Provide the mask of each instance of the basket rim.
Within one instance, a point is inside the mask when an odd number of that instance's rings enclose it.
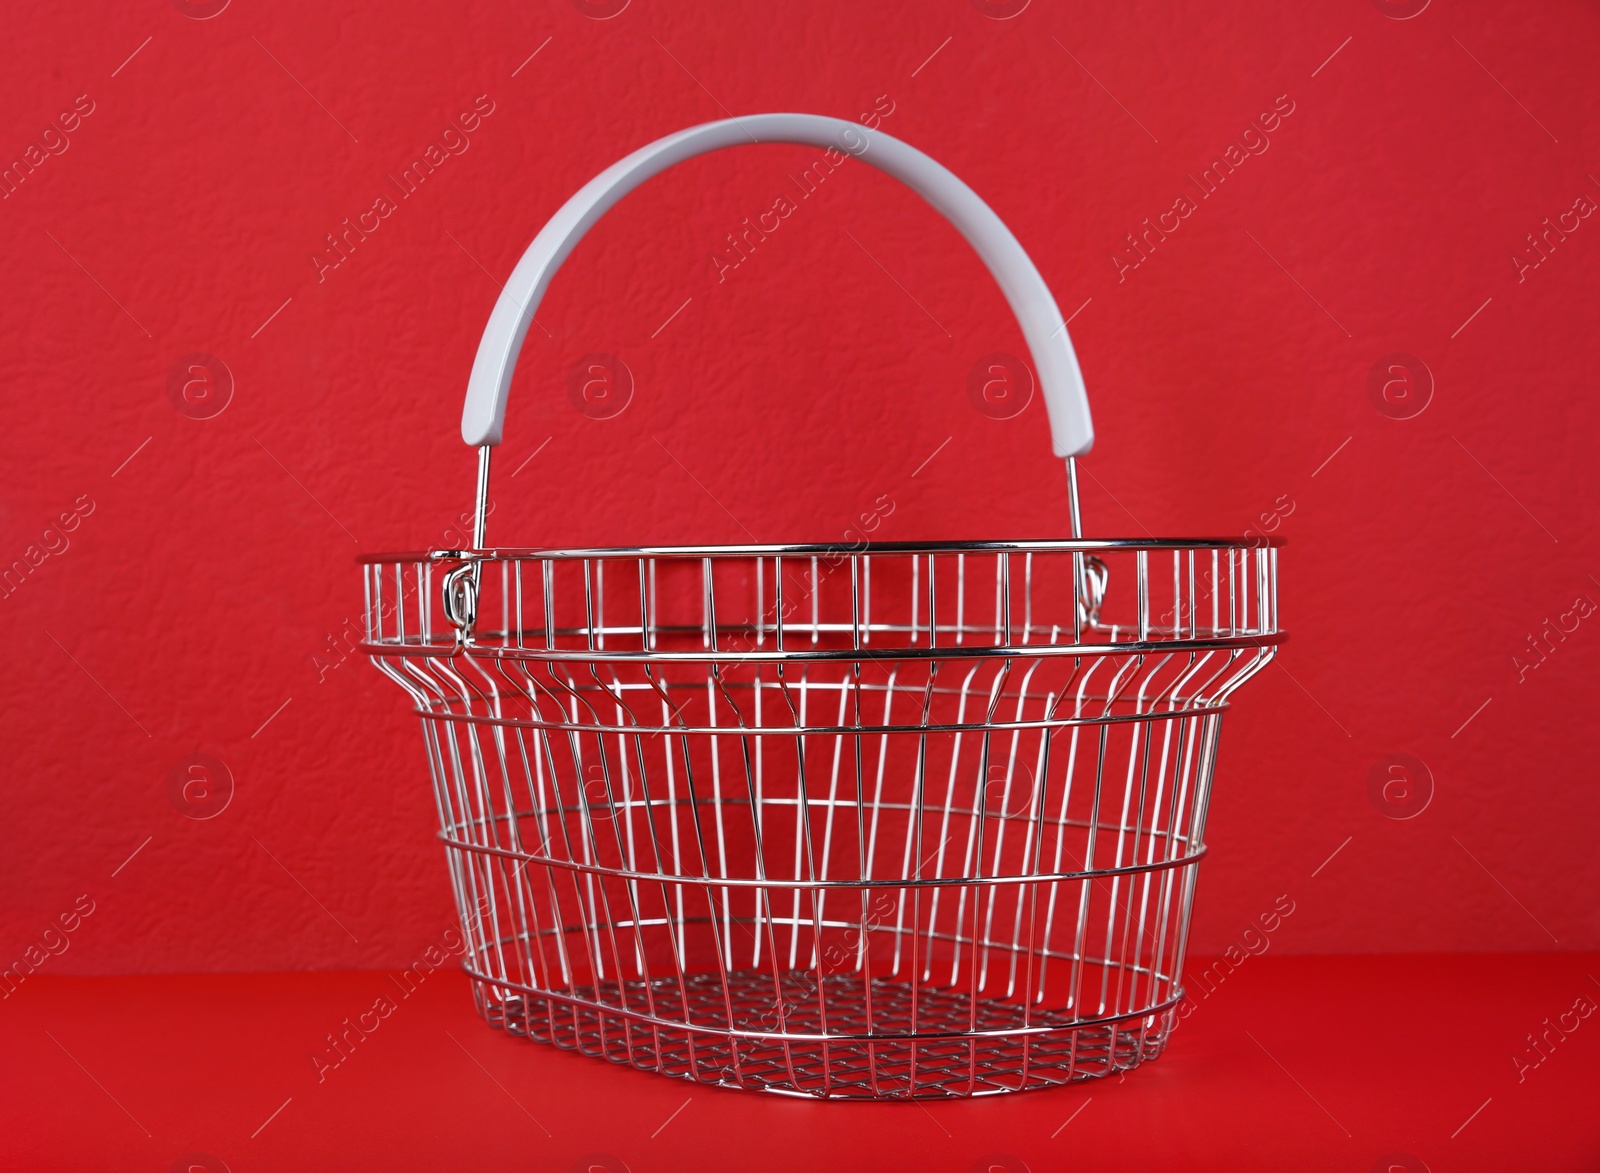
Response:
[[[862,647],[816,650],[807,648],[759,649],[706,648],[692,651],[641,651],[592,648],[549,648],[485,644],[473,639],[435,643],[387,643],[362,641],[357,645],[362,653],[373,657],[409,657],[432,658],[465,654],[476,659],[581,664],[643,664],[649,666],[704,664],[882,663],[992,659],[1042,659],[1060,657],[1157,656],[1199,652],[1245,650],[1270,651],[1289,641],[1289,632],[1278,630],[1262,634],[1244,633],[1207,638],[1117,643],[898,646]]]
[[[356,556],[356,564],[407,562],[464,562],[531,559],[564,560],[607,558],[704,558],[711,557],[756,558],[783,556],[825,556],[868,557],[882,554],[1063,553],[1117,550],[1237,550],[1278,549],[1286,544],[1284,537],[1220,537],[1101,539],[1052,539],[766,544],[691,545],[594,547],[490,547],[480,550],[440,549],[367,553]]]

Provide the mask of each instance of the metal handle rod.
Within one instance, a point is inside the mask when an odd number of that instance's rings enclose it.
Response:
[[[486,444],[478,449],[479,456],[473,534],[473,548],[484,549],[486,537],[486,517],[488,502],[490,463],[492,447]]]
[[[1075,541],[1083,538],[1078,482],[1075,456],[1070,456],[1065,460],[1071,536]]]

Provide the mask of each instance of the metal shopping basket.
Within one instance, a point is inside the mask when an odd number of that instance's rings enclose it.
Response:
[[[1275,543],[1259,540],[1100,540],[1081,537],[1074,462],[1093,442],[1087,400],[1060,310],[1019,243],[975,193],[932,159],[890,136],[831,118],[780,113],[705,124],[662,139],[614,165],[578,192],[542,229],[506,284],[480,346],[467,394],[462,437],[479,451],[474,549],[366,557],[366,653],[413,701],[421,721],[478,1009],[493,1027],[646,1070],[722,1086],[829,1097],[963,1097],[1037,1088],[1124,1071],[1162,1052],[1174,1023],[1221,718],[1230,693],[1269,661],[1278,642]],[[499,442],[513,364],[550,278],[591,224],[633,187],[679,160],[746,141],[802,143],[854,156],[906,182],[962,231],[995,276],[1024,329],[1067,478],[1071,540],[569,549],[490,548],[484,538],[490,451]]]

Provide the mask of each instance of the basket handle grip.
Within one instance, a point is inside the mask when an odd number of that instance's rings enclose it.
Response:
[[[462,418],[462,439],[470,446],[499,445],[514,367],[529,325],[555,273],[591,226],[629,191],[674,164],[705,153],[747,143],[788,143],[835,149],[866,162],[912,188],[956,227],[983,259],[1014,312],[1033,359],[1050,422],[1054,452],[1062,458],[1086,454],[1093,445],[1092,421],[1080,369],[1060,310],[1038,270],[1004,223],[968,185],[926,154],[886,134],[844,120],[810,114],[774,113],[710,122],[663,137],[610,166],[573,195],[543,227],[516,266],[492,312],[473,365]]]

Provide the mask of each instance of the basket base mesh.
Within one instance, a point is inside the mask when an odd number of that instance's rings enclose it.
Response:
[[[916,987],[913,1029],[913,987],[903,982],[838,975],[823,979],[829,1035],[962,1034],[964,1038],[784,1040],[729,1037],[723,1026],[731,1005],[734,1021],[741,1029],[770,1030],[775,1019],[770,974],[697,975],[678,981],[608,983],[574,992],[582,1001],[540,997],[474,977],[475,994],[481,1014],[491,1025],[512,1034],[650,1072],[709,1084],[809,1097],[881,1099],[960,1098],[1049,1087],[1126,1071],[1162,1053],[1170,1030],[1170,1010],[1120,1022],[1056,1026],[1032,1035],[973,1036],[972,1031],[1013,1031],[1024,1024],[1024,1007],[948,990]],[[787,1032],[820,1032],[817,990],[811,973],[792,970],[783,975]],[[628,1006],[659,1017],[706,1023],[704,1030],[646,1022],[596,1006],[590,999]],[[1029,1025],[1046,1027],[1051,1021],[1036,1014]]]

